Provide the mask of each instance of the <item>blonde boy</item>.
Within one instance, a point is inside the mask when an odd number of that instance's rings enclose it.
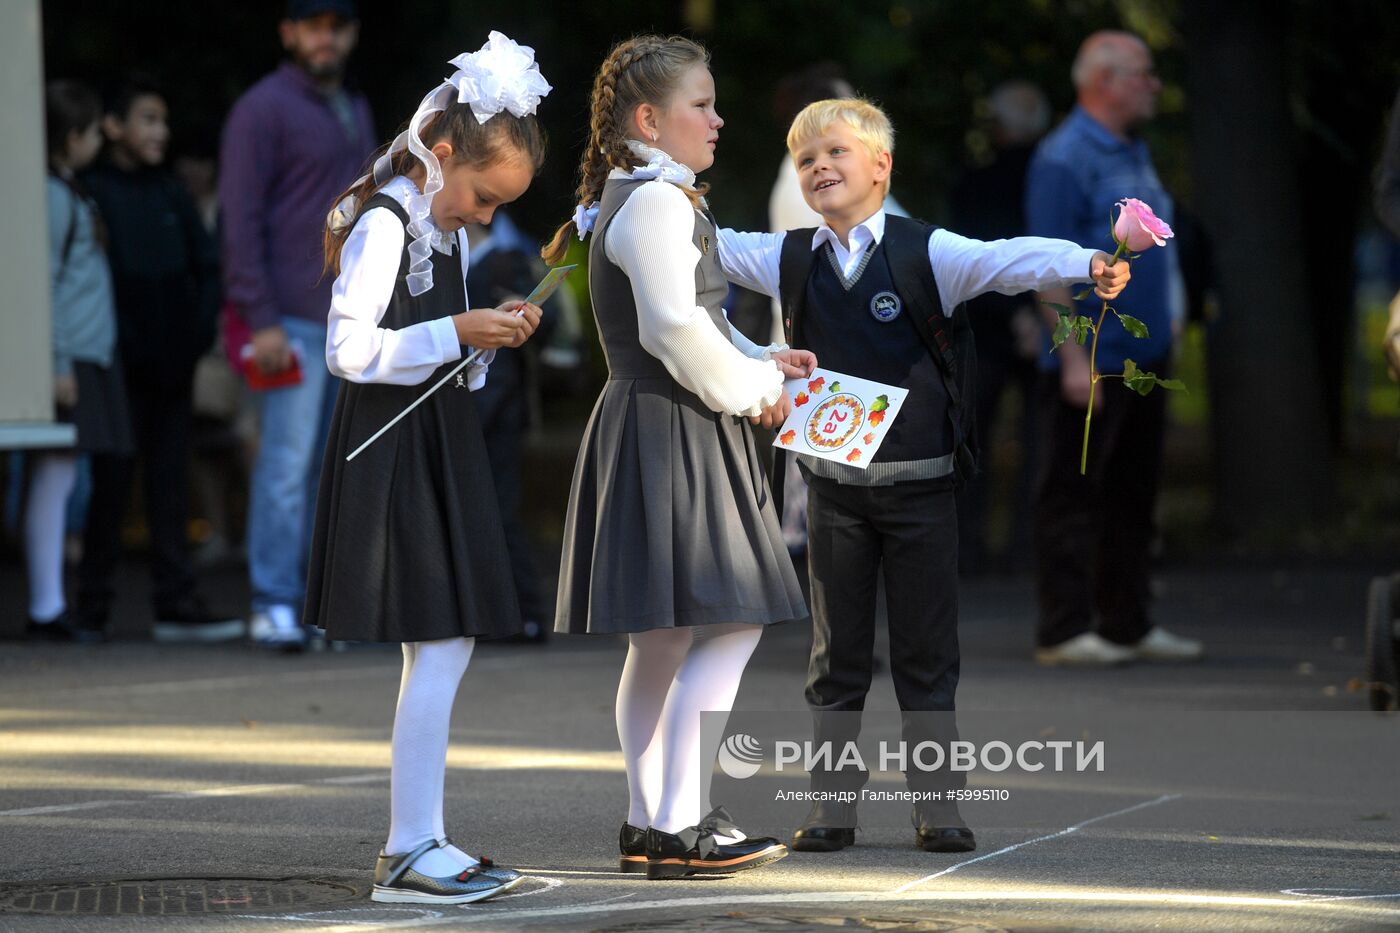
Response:
[[[909,389],[909,399],[867,469],[798,456],[808,484],[808,554],[814,624],[806,697],[814,714],[817,742],[854,739],[871,680],[877,574],[884,573],[893,681],[902,711],[951,714],[959,672],[955,485],[975,468],[971,418],[975,358],[963,302],[988,290],[1010,294],[1093,281],[1104,299],[1118,295],[1131,275],[1125,262],[1110,267],[1108,255],[1061,240],[1027,237],[989,242],[975,241],[915,220],[888,215],[881,209],[893,169],[894,133],[888,117],[869,101],[855,98],[814,102],[797,115],[786,138],[807,203],[824,218],[821,227],[770,234],[719,232],[720,259],[729,280],[780,299],[788,340],[811,350],[826,369]],[[794,836],[793,849],[833,852],[854,842],[855,805],[819,802]],[[951,803],[915,806],[916,845],[930,852],[969,851],[976,841]],[[929,725],[939,717],[905,716],[905,739],[910,742],[955,738],[955,726]],[[866,773],[812,772],[813,789],[825,796],[862,787]],[[905,774],[912,791],[945,790],[961,787],[961,773],[911,771]]]

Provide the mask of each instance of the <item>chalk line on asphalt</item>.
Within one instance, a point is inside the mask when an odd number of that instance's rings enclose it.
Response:
[[[1142,891],[1057,891],[979,890],[914,891],[899,896],[881,892],[830,891],[759,895],[717,896],[618,902],[611,900],[553,907],[491,909],[501,898],[453,909],[451,916],[410,918],[369,924],[380,930],[405,930],[443,925],[498,924],[505,920],[517,924],[620,912],[669,911],[697,908],[731,911],[738,907],[927,902],[977,902],[1000,901],[1058,903],[1115,903],[1164,906],[1191,906],[1233,908],[1276,908],[1294,911],[1338,912],[1350,915],[1391,918],[1400,917],[1400,911],[1326,899],[1244,895],[1219,895]],[[316,927],[307,933],[355,933],[367,924],[351,922]],[[278,919],[270,915],[259,919]]]
[[[115,800],[103,800],[25,808],[0,811],[0,817],[15,817],[34,816],[113,807],[131,806],[155,800],[182,800],[234,796],[245,796],[294,790],[320,785],[352,785],[388,780],[388,771],[375,773],[335,777],[300,783],[232,785],[214,787],[191,791],[154,794],[139,798]]]
[[[889,892],[896,895],[902,894],[924,883],[953,873],[967,866],[994,858],[1034,844],[1070,835],[1091,824],[1178,799],[1182,796],[1178,794],[1169,794],[1125,808],[1085,820],[1057,832],[1023,841],[986,854],[962,861],[940,871],[907,883]]]

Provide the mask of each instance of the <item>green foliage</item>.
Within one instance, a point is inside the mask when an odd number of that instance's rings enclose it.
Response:
[[[1122,377],[1126,386],[1141,395],[1145,396],[1151,392],[1154,387],[1159,386],[1165,389],[1176,391],[1187,391],[1184,383],[1176,379],[1161,379],[1152,372],[1139,370],[1135,362],[1130,359],[1125,359]]]
[[[1118,318],[1124,327],[1130,334],[1136,338],[1147,338],[1149,335],[1149,331],[1145,323],[1138,319],[1132,316],[1118,312],[1116,309],[1111,309]]]
[[[1059,347],[1072,336],[1077,344],[1084,345],[1090,334],[1094,332],[1094,324],[1089,318],[1062,304],[1047,301],[1046,305],[1056,311],[1059,317],[1052,335],[1052,350]]]

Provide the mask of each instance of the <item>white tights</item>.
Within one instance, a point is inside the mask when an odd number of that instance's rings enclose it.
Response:
[[[647,631],[629,636],[629,649],[618,689],[615,718],[626,765],[630,798],[627,822],[638,827],[652,826],[669,833],[697,824],[708,808],[710,767],[702,768],[702,762],[712,762],[715,749],[702,759],[701,738],[701,712],[730,713],[745,666],[758,643],[762,626],[734,623]]]
[[[392,736],[391,795],[391,821],[385,852],[396,855],[410,851],[429,840],[445,838],[443,809],[446,756],[453,703],[461,679],[467,668],[475,646],[473,638],[453,638],[438,641],[403,643],[404,665]],[[477,860],[454,847],[430,850],[414,862],[413,869],[431,877],[445,877],[477,864]]]
[[[67,501],[75,483],[77,471],[77,458],[70,454],[44,454],[30,458],[28,499],[24,522],[24,535],[29,587],[29,616],[37,621],[47,622],[59,616],[66,608],[63,586],[63,550]]]

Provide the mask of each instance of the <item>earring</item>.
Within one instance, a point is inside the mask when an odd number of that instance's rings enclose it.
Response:
[[[658,142],[658,134],[654,132],[651,135],[651,139],[653,143]]]

